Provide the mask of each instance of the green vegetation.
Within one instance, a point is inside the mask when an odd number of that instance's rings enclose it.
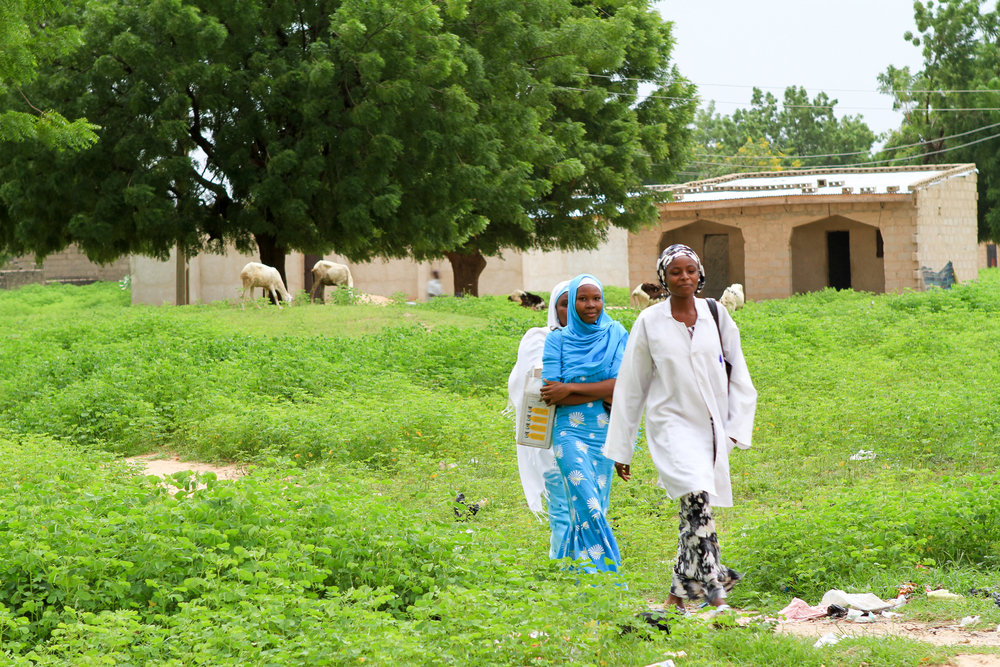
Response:
[[[522,332],[545,318],[498,297],[438,300],[418,306],[337,304],[240,310],[229,305],[135,308],[117,284],[32,286],[0,295],[0,516],[0,646],[6,663],[53,665],[551,664],[646,665],[683,649],[683,665],[942,665],[950,649],[900,640],[851,639],[818,651],[805,639],[774,635],[765,623],[742,628],[675,619],[670,636],[646,629],[634,613],[666,597],[676,532],[675,504],[665,499],[647,456],[638,454],[630,484],[615,483],[612,516],[624,559],[622,577],[583,577],[547,560],[547,528],[527,512],[517,477],[510,422],[503,414],[506,380]],[[1000,271],[989,270],[977,282],[945,291],[884,295],[830,291],[749,305],[736,314],[760,398],[754,448],[732,457],[737,507],[717,512],[725,560],[747,576],[731,597],[734,606],[774,612],[797,595],[813,604],[830,587],[893,598],[903,582],[967,590],[1000,586],[999,368],[989,357],[1000,341]],[[169,488],[139,474],[122,456],[162,450],[210,461],[240,461],[251,474],[236,483],[180,473]],[[1000,611],[985,597],[936,603],[919,597],[902,611],[922,619],[980,614],[983,627],[996,627]],[[458,522],[453,501],[457,493],[489,501],[479,513]],[[611,289],[611,315],[631,326],[627,289]],[[870,460],[850,460],[859,449],[876,453]]]
[[[743,172],[794,169],[865,162],[876,138],[861,116],[838,116],[833,112],[838,100],[832,100],[822,91],[811,100],[805,87],[791,86],[785,89],[781,104],[775,95],[754,88],[749,108],[737,109],[727,116],[716,112],[714,101],[696,112],[693,137],[697,159],[689,164],[685,180],[702,179]]]
[[[1000,169],[996,150],[992,143],[1000,117],[997,108],[997,74],[1000,58],[1000,8],[982,0],[917,0],[913,3],[915,32],[906,31],[903,38],[922,51],[923,63],[921,69],[890,66],[878,77],[881,91],[894,96],[894,107],[904,114],[899,128],[890,132],[879,160],[889,160],[888,164],[922,163],[927,164],[975,163],[977,167],[979,239],[1000,241],[1000,208],[998,204]],[[971,109],[971,113],[954,113],[962,109]]]
[[[449,0],[443,3],[420,0],[240,0],[211,0],[123,1],[3,0],[0,8],[0,252],[46,257],[73,244],[94,261],[107,262],[132,253],[166,258],[175,247],[189,256],[237,247],[283,273],[286,251],[340,255],[354,262],[383,258],[449,259],[458,293],[475,294],[487,258],[514,249],[594,249],[606,240],[610,226],[633,231],[656,219],[662,194],[641,188],[644,182],[669,182],[686,157],[696,89],[671,64],[672,30],[650,0]],[[49,136],[68,122],[58,115],[27,116],[38,109],[55,109],[69,117],[86,117],[92,147],[76,153],[42,150]],[[37,55],[40,48],[52,52],[13,88],[4,88],[6,68]]]

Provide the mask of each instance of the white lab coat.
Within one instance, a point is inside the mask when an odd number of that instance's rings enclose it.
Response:
[[[683,323],[673,319],[669,299],[642,311],[632,327],[615,387],[608,434],[604,454],[617,462],[631,463],[643,409],[646,415],[646,435],[651,457],[659,475],[660,484],[672,499],[694,491],[708,491],[712,506],[732,507],[729,455],[735,438],[737,447],[745,449],[751,446],[757,394],[751,380],[741,347],[739,331],[726,309],[720,306],[718,331],[705,299],[696,299],[697,318],[693,338]],[[726,360],[733,365],[728,385],[724,362],[720,354],[720,330]]]

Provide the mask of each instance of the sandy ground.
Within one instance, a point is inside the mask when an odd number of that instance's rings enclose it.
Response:
[[[384,305],[391,303],[391,299],[387,297],[365,293],[357,292],[356,296],[358,303],[365,304]]]
[[[775,632],[816,639],[831,632],[839,638],[885,636],[897,637],[953,648],[1000,648],[1000,633],[996,630],[971,630],[955,624],[918,622],[898,619],[881,619],[868,623],[857,623],[839,619],[821,618],[802,621],[777,623]],[[947,663],[949,667],[1000,667],[1000,654],[960,654]]]
[[[858,637],[896,637],[960,650],[964,648],[994,650],[1000,648],[1000,627],[983,630],[974,630],[962,627],[955,623],[927,623],[894,618],[879,617],[876,621],[865,623],[852,622],[845,619],[821,618],[795,622],[782,621],[750,611],[734,609],[739,625],[746,625],[762,621],[774,622],[774,632],[816,640],[830,632],[839,639]],[[985,654],[979,653],[960,654],[953,657],[951,661],[939,667],[1000,667],[1000,654],[994,652]],[[695,612],[689,608],[695,618],[704,616],[706,612]],[[663,609],[660,605],[651,601],[650,609]]]
[[[198,462],[182,461],[179,457],[160,453],[156,453],[141,456],[131,457],[126,460],[140,464],[145,474],[163,477],[182,471],[190,471],[198,473],[207,472],[215,472],[219,480],[232,480],[240,478],[246,474],[244,468],[236,465],[220,466]]]
[[[806,637],[819,637],[829,633],[842,637],[892,636],[944,646],[1000,647],[1000,634],[994,630],[972,630],[960,627],[956,624],[936,624],[894,619],[885,619],[867,623],[860,623],[824,618],[805,621],[779,623],[774,631]],[[994,663],[986,663],[1000,665],[1000,654]]]

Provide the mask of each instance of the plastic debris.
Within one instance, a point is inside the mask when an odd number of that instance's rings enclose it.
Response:
[[[820,648],[833,645],[838,643],[840,639],[835,633],[831,632],[823,635],[813,645],[814,648]]]
[[[992,589],[976,589],[974,588],[969,590],[969,595],[983,597],[991,598],[996,606],[1000,607],[1000,593]]]
[[[675,663],[671,658],[666,660],[648,665],[645,667],[675,667]]]
[[[898,597],[892,600],[887,600],[890,604],[891,608],[895,608],[904,605],[908,602],[908,597],[905,595],[899,595]]]
[[[847,611],[846,617],[848,621],[859,623],[868,623],[875,620],[875,616],[870,612],[852,608]]]
[[[833,589],[828,591],[822,598],[821,605],[827,607],[834,604],[847,608],[875,612],[884,610],[895,606],[895,601],[891,602],[887,602],[872,593],[850,594],[838,589]]]
[[[721,604],[721,605],[709,607],[711,608],[702,615],[703,618],[710,620],[722,616],[726,616],[732,614],[732,608],[727,604]]]
[[[849,460],[856,461],[861,461],[872,460],[876,458],[876,454],[874,451],[861,449],[853,455],[849,457]]]
[[[466,505],[464,493],[459,493],[456,497],[453,503],[453,510],[457,521],[464,521],[476,515],[480,509],[488,503],[488,499],[481,499],[477,502],[471,505]]]
[[[848,610],[842,606],[835,604],[830,604],[827,609],[827,615],[832,618],[844,618],[847,614]]]
[[[974,616],[967,616],[962,618],[959,624],[960,627],[966,627],[970,625],[973,625],[979,622],[981,616],[978,615]]]
[[[957,600],[962,599],[963,596],[953,593],[946,589],[938,589],[927,592],[927,598],[937,600]]]
[[[804,601],[796,597],[784,608],[777,613],[788,621],[800,621],[823,617],[827,615],[827,609],[821,605],[817,606],[810,606]]]
[[[881,616],[887,618],[895,618],[900,617],[903,615],[901,614],[896,612],[888,611],[883,611],[882,613],[881,611]]]

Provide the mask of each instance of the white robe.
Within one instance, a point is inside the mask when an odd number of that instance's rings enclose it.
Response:
[[[683,323],[673,319],[669,300],[641,311],[631,330],[614,391],[605,455],[620,463],[631,463],[643,409],[646,415],[646,435],[651,457],[659,475],[659,483],[673,499],[694,491],[708,491],[712,506],[733,506],[728,457],[735,439],[737,447],[744,449],[751,447],[757,393],[752,383],[741,347],[739,330],[724,307],[718,307],[720,325],[718,330],[705,299],[696,299],[697,318],[693,338]],[[733,365],[728,385],[724,362],[720,354],[719,329],[722,337],[725,359]]]
[[[509,401],[515,412],[515,424],[521,424],[521,412],[525,383],[535,367],[541,368],[543,352],[546,338],[550,330],[549,327],[537,327],[527,330],[519,345],[517,360],[508,380],[508,391]],[[526,446],[516,446],[519,471],[526,500],[529,507],[539,517],[544,514],[542,499],[546,494],[544,476],[547,471],[556,470],[556,464],[552,450]]]

